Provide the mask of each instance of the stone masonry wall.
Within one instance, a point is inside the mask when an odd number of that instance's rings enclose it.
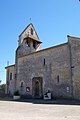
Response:
[[[17,89],[21,90],[20,89],[20,85],[23,80],[24,85],[23,92],[24,95],[32,95],[32,81],[33,77],[42,77],[43,79],[43,94],[49,89],[51,92],[53,97],[61,97],[68,98],[72,97],[72,89],[71,76],[70,59],[70,52],[68,46],[68,44],[63,44],[65,45],[59,45],[61,46],[54,47],[44,50],[39,51],[23,57],[17,58]],[[26,87],[30,87],[30,91],[28,92],[26,92]]]
[[[6,77],[6,94],[8,94],[13,95],[13,94],[15,90],[15,66],[9,66],[9,68],[8,66],[6,70],[7,70],[6,74],[7,72]],[[12,79],[10,81],[10,73],[12,73]]]
[[[74,99],[80,99],[80,39],[78,38],[72,37],[67,38],[69,39],[69,43],[71,47],[71,53],[72,67],[72,73],[73,87],[73,93]]]

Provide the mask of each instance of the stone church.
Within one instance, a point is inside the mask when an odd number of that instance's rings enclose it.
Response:
[[[19,90],[20,94],[20,95],[25,96],[29,98],[42,98],[47,91],[50,91],[53,98],[65,98],[80,99],[80,38],[77,37],[67,36],[68,40],[66,43],[55,46],[50,47],[45,49],[40,49],[41,42],[34,27],[32,23],[30,23],[23,31],[19,36],[18,44],[18,48],[16,49],[15,58],[15,64],[5,67],[6,71],[6,94],[8,94],[13,95],[14,91]]]

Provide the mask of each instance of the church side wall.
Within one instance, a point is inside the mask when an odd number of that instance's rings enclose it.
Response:
[[[73,93],[74,99],[80,99],[80,39],[76,38],[69,37],[68,40],[69,38],[69,44],[71,48],[71,53],[72,67],[72,73],[73,87]]]
[[[17,72],[17,89],[19,89],[21,93],[22,94],[27,95],[31,95],[32,97],[32,79],[35,77],[42,77],[43,79],[43,94],[49,90],[51,91],[53,97],[57,97],[70,98],[72,97],[72,87],[71,74],[70,57],[70,52],[67,44],[57,47],[55,47],[37,52],[33,54],[28,55],[23,57],[17,58],[17,67],[18,65]],[[28,92],[27,93],[26,88],[30,88],[30,91]],[[21,82],[23,82],[23,90],[21,87]]]

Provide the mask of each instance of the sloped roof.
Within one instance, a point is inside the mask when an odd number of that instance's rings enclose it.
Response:
[[[30,36],[28,36],[23,39],[29,38],[39,43],[43,43],[37,39],[34,38]]]
[[[39,40],[39,38],[35,29],[32,23],[30,23],[21,33],[19,36],[20,37],[26,30],[30,25],[33,27],[38,38]]]
[[[15,64],[7,66],[4,68],[6,69],[10,67],[15,67]]]
[[[39,53],[45,51],[52,49],[58,48],[63,46],[68,45],[68,42],[61,44],[47,48],[43,49],[30,53],[26,55],[20,56],[22,57],[30,55]],[[20,58],[20,57],[19,56],[19,58]]]

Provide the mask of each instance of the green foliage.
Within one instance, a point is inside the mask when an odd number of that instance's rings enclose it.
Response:
[[[0,87],[0,91],[5,92],[6,84],[1,84]]]

